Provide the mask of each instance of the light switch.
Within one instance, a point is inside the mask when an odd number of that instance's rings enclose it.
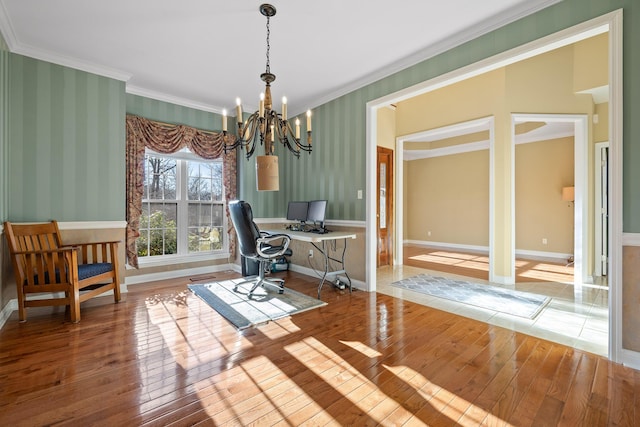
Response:
[[[358,199],[362,199],[363,197],[363,192],[362,190],[358,190],[357,193],[357,197]]]

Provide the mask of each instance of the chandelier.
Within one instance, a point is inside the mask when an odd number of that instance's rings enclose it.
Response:
[[[270,70],[270,18],[276,15],[276,8],[269,4],[263,4],[259,7],[260,13],[267,18],[266,27],[266,71],[260,75],[260,79],[265,83],[265,92],[260,94],[259,108],[243,122],[241,98],[236,98],[237,137],[233,143],[224,145],[225,153],[238,147],[244,148],[246,152],[246,158],[250,160],[258,145],[264,146],[264,156],[256,156],[256,163],[258,190],[272,191],[277,190],[278,172],[277,156],[274,155],[276,142],[279,142],[298,158],[301,150],[311,153],[312,149],[311,124],[311,110],[306,111],[306,143],[301,142],[300,133],[300,120],[296,116],[295,123],[295,132],[287,116],[287,102],[286,97],[282,97],[282,114],[273,109],[271,91],[271,83],[277,78]],[[227,136],[227,123],[226,110],[223,110],[222,125],[223,134]]]

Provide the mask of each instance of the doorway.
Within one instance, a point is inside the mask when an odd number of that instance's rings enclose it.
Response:
[[[392,265],[393,253],[392,251],[394,234],[393,229],[394,196],[393,191],[393,179],[394,173],[393,150],[383,147],[377,146],[377,205],[378,209],[377,214],[377,267]]]
[[[588,272],[589,239],[590,235],[589,230],[588,209],[589,203],[587,146],[588,148],[588,126],[587,115],[540,114],[512,114],[512,140],[514,157],[517,147],[523,144],[538,143],[543,139],[561,144],[562,138],[573,136],[573,176],[565,176],[563,182],[560,176],[556,176],[556,183],[563,184],[556,189],[557,202],[561,204],[555,207],[562,209],[561,203],[565,202],[573,209],[572,223],[567,225],[564,230],[560,229],[551,235],[569,234],[572,246],[570,255],[574,264],[574,285],[579,290],[584,283],[592,281]],[[512,213],[513,235],[517,236],[516,230],[517,206],[518,193],[514,185],[512,201]],[[563,201],[561,197],[562,187],[574,187],[574,200]],[[542,234],[537,236],[540,240],[540,253],[545,254],[544,249],[550,243],[547,236]],[[525,127],[533,123],[535,130],[527,133],[517,133],[517,127]],[[512,243],[512,260],[515,277],[516,237]],[[512,174],[516,176],[516,162],[512,161]],[[546,199],[548,210],[553,206],[553,200]],[[528,161],[531,161],[532,154],[528,154]],[[552,196],[554,189],[547,189]],[[556,224],[561,221],[549,221]],[[529,242],[531,246],[538,242]],[[558,157],[557,152],[553,157]],[[549,175],[550,171],[544,174]]]

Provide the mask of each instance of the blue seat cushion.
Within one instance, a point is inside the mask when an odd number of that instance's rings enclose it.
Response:
[[[113,265],[110,263],[97,263],[93,264],[86,264],[78,265],[78,280],[81,281],[85,279],[99,275],[113,270]],[[48,272],[45,272],[45,284],[50,284],[49,276]],[[60,275],[58,269],[56,269],[56,282],[60,282]],[[34,283],[39,285],[38,275],[34,275]],[[27,283],[25,280],[25,286]]]
[[[113,265],[110,263],[96,263],[94,264],[88,264],[78,265],[78,279],[82,280],[105,273],[113,270]]]

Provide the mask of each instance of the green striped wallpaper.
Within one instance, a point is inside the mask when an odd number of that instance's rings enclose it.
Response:
[[[38,221],[54,219],[64,221],[125,220],[125,92],[123,82],[14,54],[10,54],[9,78],[10,106],[9,112],[8,183],[10,190],[8,197],[8,219],[14,221]]]
[[[8,140],[9,96],[9,54],[1,34],[0,37],[0,222],[4,221],[7,217],[8,178]]]
[[[186,125],[200,129],[214,131],[220,131],[222,126],[220,114],[199,110],[141,96],[130,94],[126,94],[126,110],[127,114],[137,115],[152,120],[174,124],[181,124]]]

